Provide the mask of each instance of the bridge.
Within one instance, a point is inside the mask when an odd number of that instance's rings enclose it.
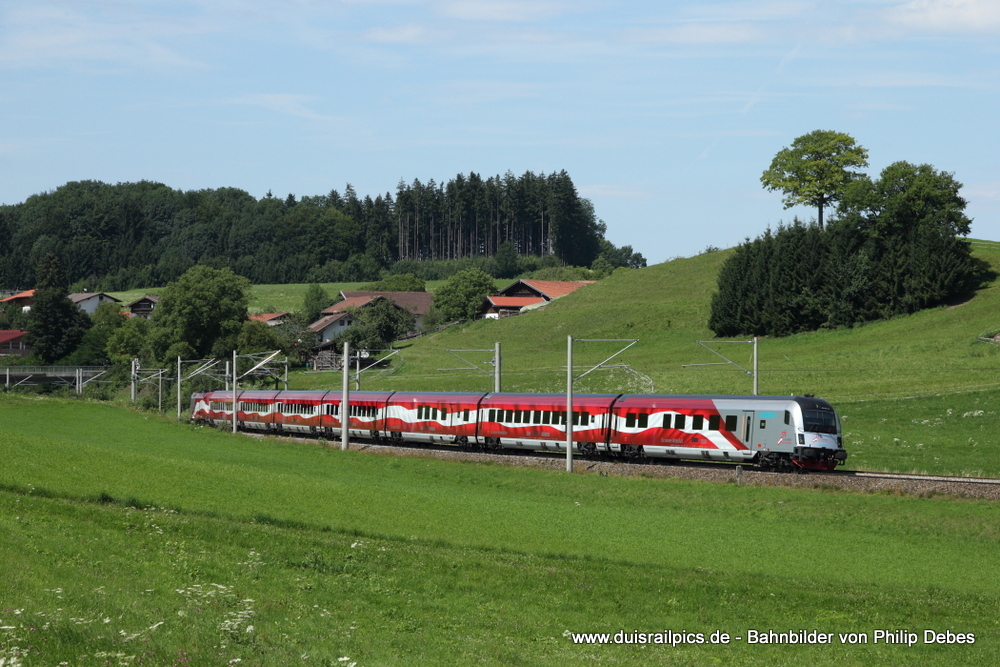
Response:
[[[6,391],[21,385],[55,384],[74,387],[77,393],[82,393],[83,387],[109,371],[109,367],[99,367],[85,366],[81,367],[65,366],[8,366],[0,368],[0,379],[4,379],[4,387]]]

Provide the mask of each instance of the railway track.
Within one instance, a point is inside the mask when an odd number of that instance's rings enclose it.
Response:
[[[716,462],[652,460],[641,462],[577,457],[576,471],[607,476],[637,476],[691,479],[745,485],[756,485],[853,490],[863,492],[923,496],[943,495],[1000,500],[1000,479],[969,477],[841,470],[828,472],[812,471],[802,474],[759,471],[748,465]],[[452,445],[388,444],[354,438],[350,443],[351,449],[381,455],[434,458],[448,460],[489,461],[498,464],[560,470],[565,466],[565,455],[560,453],[516,450],[508,450],[501,453],[476,451],[469,448],[461,449]],[[318,444],[316,439],[286,436],[282,438],[305,443]],[[247,433],[252,436],[263,437],[257,433]]]

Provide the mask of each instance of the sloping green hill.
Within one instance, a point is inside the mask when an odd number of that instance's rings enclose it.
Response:
[[[367,376],[362,387],[425,390],[489,390],[491,378],[477,371],[441,371],[463,365],[447,350],[491,350],[496,340],[503,344],[504,391],[564,391],[567,334],[579,339],[638,338],[639,343],[616,360],[629,365],[631,370],[597,371],[577,383],[577,391],[652,391],[668,393],[750,393],[751,378],[732,366],[682,367],[687,364],[722,361],[694,342],[715,338],[706,325],[717,270],[729,253],[718,252],[673,261],[640,270],[621,272],[549,304],[540,311],[498,321],[479,321],[449,329],[405,345],[401,351],[403,365],[394,374]],[[963,305],[937,308],[852,329],[818,331],[777,339],[760,339],[760,394],[814,393],[838,401],[922,395],[1000,387],[997,347],[976,340],[981,333],[1000,328],[1000,287],[994,281]],[[614,343],[577,343],[574,362],[579,374],[618,350]],[[751,345],[714,345],[745,368],[751,365]],[[975,241],[976,255],[1000,268],[1000,243]],[[296,378],[296,387],[340,386],[330,375],[312,374]],[[462,353],[464,357],[484,361],[491,356],[489,352]]]

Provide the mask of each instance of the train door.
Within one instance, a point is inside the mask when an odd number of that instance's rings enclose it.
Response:
[[[755,415],[754,411],[744,411],[743,416],[743,422],[742,441],[747,448],[752,450],[753,448],[754,421]]]

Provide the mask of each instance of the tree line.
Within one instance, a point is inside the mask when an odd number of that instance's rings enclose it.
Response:
[[[168,284],[196,264],[229,269],[255,283],[285,283],[376,280],[391,273],[415,273],[414,263],[457,264],[444,270],[449,275],[473,262],[484,262],[508,243],[518,255],[555,259],[557,263],[590,267],[599,257],[612,265],[644,266],[646,261],[629,247],[617,248],[604,239],[606,228],[587,199],[581,198],[566,171],[546,175],[527,172],[518,178],[512,174],[484,178],[474,173],[458,175],[446,183],[400,182],[394,194],[360,197],[351,186],[319,196],[255,197],[234,187],[183,192],[155,182],[107,184],[96,181],[70,182],[50,192],[35,195],[20,204],[0,206],[0,288],[28,288],[36,283],[35,268],[50,253],[59,259],[66,279],[78,289],[113,291]]]
[[[762,179],[766,188],[783,189],[789,196],[785,203],[809,203],[821,208],[836,202],[836,217],[825,227],[795,221],[739,245],[720,269],[717,291],[712,298],[709,326],[718,336],[753,335],[786,335],[828,327],[845,327],[904,314],[966,298],[992,275],[984,263],[972,257],[970,244],[964,238],[970,231],[971,220],[963,213],[967,202],[959,195],[961,185],[952,174],[928,166],[899,161],[885,168],[876,180],[851,171],[847,176],[822,164],[825,146],[834,165],[864,166],[867,152],[835,133],[818,131],[797,139],[798,157],[785,148]],[[852,160],[836,159],[835,152],[851,151]]]

